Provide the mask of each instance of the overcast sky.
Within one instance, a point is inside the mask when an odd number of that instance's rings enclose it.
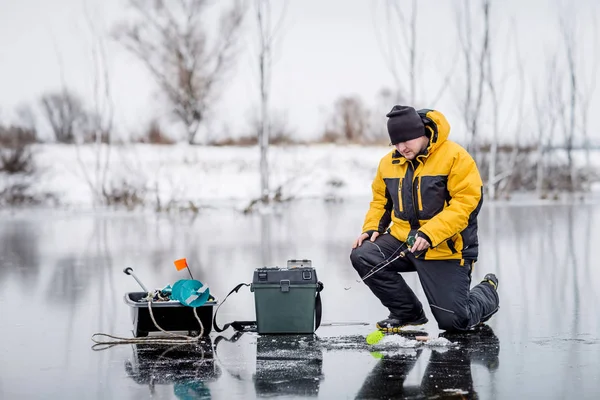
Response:
[[[153,116],[167,117],[168,111],[148,73],[141,64],[107,36],[110,30],[123,14],[125,0],[0,0],[0,121],[13,120],[16,108],[24,103],[38,107],[40,97],[44,92],[61,89],[62,82],[79,93],[91,104],[93,100],[94,64],[92,54],[96,36],[105,38],[113,98],[117,107],[116,120],[119,133],[140,132]],[[385,0],[290,0],[285,17],[283,33],[275,53],[272,87],[272,108],[299,137],[313,137],[321,133],[337,97],[358,94],[382,121],[393,104],[379,104],[376,97],[382,88],[395,86],[382,51],[389,43],[386,34]],[[493,38],[496,48],[495,69],[509,88],[504,95],[507,110],[514,109],[518,97],[513,90],[517,84],[516,51],[508,44],[518,42],[527,78],[527,87],[542,74],[548,55],[561,49],[558,33],[559,2],[553,0],[493,0],[494,29]],[[459,102],[463,87],[462,69],[456,56],[459,46],[455,24],[455,6],[460,0],[419,0],[418,32],[420,80],[416,107],[436,108],[447,114],[453,127],[452,136],[458,140],[464,139]],[[238,62],[211,114],[208,129],[215,135],[225,131],[235,136],[249,133],[249,121],[258,104],[255,14],[249,13]],[[576,16],[576,31],[581,49],[578,53],[583,74],[592,64],[593,31],[592,18],[598,7],[593,0],[576,0],[563,14]],[[452,70],[452,84],[437,104],[430,104],[444,77]],[[593,104],[599,105],[599,94],[595,93]],[[275,16],[282,1],[275,1]],[[404,0],[407,8],[412,1]],[[591,77],[591,66],[586,74]]]

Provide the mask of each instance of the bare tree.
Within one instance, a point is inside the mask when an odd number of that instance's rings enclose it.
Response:
[[[572,192],[575,188],[575,170],[573,158],[573,148],[576,130],[576,124],[578,101],[578,82],[576,62],[576,48],[574,32],[572,27],[561,13],[560,20],[560,31],[562,36],[567,66],[569,96],[567,114],[563,120],[564,124],[565,145],[565,149],[567,153],[567,166],[569,173],[569,187]]]
[[[420,87],[424,76],[421,60],[419,56],[419,27],[418,23],[419,9],[417,0],[406,1],[394,0],[385,0],[385,14],[384,35],[376,28],[376,32],[379,36],[378,43],[383,43],[381,50],[387,67],[393,78],[395,91],[393,101],[397,103],[406,103],[416,106],[420,104],[435,104],[441,97],[449,85],[454,63],[450,63],[451,67],[447,73],[437,93],[432,98],[425,98],[425,91]]]
[[[583,65],[590,65],[591,70],[589,79],[584,73],[583,79],[587,82],[583,86],[579,95],[581,126],[582,140],[585,151],[586,163],[586,170],[589,172],[591,168],[589,130],[589,112],[593,96],[596,89],[596,81],[598,69],[598,51],[600,51],[598,44],[598,40],[597,17],[595,13],[592,16],[592,52],[591,50],[592,59],[592,63],[582,62]]]
[[[558,77],[557,60],[556,55],[552,55],[545,64],[546,68],[545,75],[542,82],[539,82],[533,89],[533,96],[536,118],[537,140],[537,147],[536,182],[535,186],[538,197],[545,198],[546,196],[544,185],[544,180],[546,164],[546,154],[551,145],[556,127],[558,105],[561,101],[560,86],[560,78]]]
[[[521,163],[517,160],[525,158],[521,153],[522,135],[523,130],[528,129],[528,121],[524,119],[525,101],[525,75],[523,59],[519,50],[519,35],[514,19],[506,36],[508,38],[507,49],[498,54],[510,54],[511,50],[515,53],[514,57],[501,57],[508,65],[504,65],[505,74],[499,76],[493,66],[500,65],[498,59],[491,56],[496,54],[492,41],[494,35],[490,35],[490,42],[487,54],[486,69],[486,80],[491,100],[493,124],[492,137],[490,149],[487,188],[490,198],[495,199],[503,195],[508,197],[508,192],[515,177],[515,173]],[[498,165],[500,137],[501,132],[510,132],[512,129],[515,140],[507,161]],[[484,11],[485,19],[489,21],[491,6],[490,0],[484,0]],[[511,87],[512,98],[505,102],[506,87]],[[517,71],[516,84],[512,84],[513,79],[512,74],[513,69]],[[501,113],[503,117],[503,126],[499,124]],[[501,106],[506,106],[502,113]]]
[[[409,104],[415,104],[417,86],[416,88],[417,73],[416,69],[417,65],[417,21],[418,9],[417,0],[411,0],[410,15],[406,15],[404,4],[401,6],[400,1],[390,0],[386,0],[386,7],[387,39],[388,48],[386,56],[387,64],[396,84],[396,95],[398,101],[405,97]],[[407,85],[405,83],[401,77],[407,69],[409,80]],[[404,45],[397,45],[400,38],[404,38]],[[393,28],[398,25],[401,30],[400,34]],[[400,67],[395,63],[398,59],[402,67]],[[405,85],[409,86],[407,91]]]
[[[222,14],[218,31],[213,44],[209,46],[206,25],[202,18],[210,2],[206,0],[169,1],[159,0],[129,0],[129,4],[137,15],[137,21],[131,24],[124,23],[117,28],[115,34],[118,40],[131,52],[144,63],[166,96],[172,108],[173,115],[185,126],[188,143],[193,144],[200,125],[204,121],[206,112],[218,94],[218,84],[232,65],[236,54],[235,45],[242,21],[244,10],[238,0]]]
[[[256,15],[258,26],[260,46],[259,57],[260,102],[261,108],[260,127],[258,137],[260,152],[261,199],[262,203],[265,204],[269,202],[269,175],[268,160],[269,132],[269,100],[271,77],[271,38],[270,34],[271,12],[271,5],[269,0],[256,0]]]
[[[90,112],[87,121],[87,135],[93,144],[94,165],[93,170],[89,171],[82,159],[79,145],[76,149],[78,161],[88,186],[93,195],[95,203],[110,204],[112,196],[109,192],[108,179],[108,173],[111,156],[111,139],[114,123],[114,104],[110,87],[110,77],[104,40],[98,32],[86,1],[84,7],[85,18],[93,40],[93,44],[90,48],[93,62],[93,112]]]
[[[272,25],[272,12],[270,0],[256,0],[255,2],[257,23],[259,40],[259,73],[260,95],[260,116],[258,136],[260,151],[261,200],[263,204],[269,203],[269,178],[268,151],[271,125],[271,121],[269,108],[272,67],[272,54],[274,43],[277,38],[287,7],[288,1],[285,2],[277,23],[274,28]]]
[[[560,37],[562,42],[563,58],[566,77],[561,88],[561,105],[558,115],[564,135],[564,148],[567,158],[567,169],[569,173],[567,180],[567,186],[571,192],[584,187],[585,178],[575,164],[574,153],[575,147],[581,147],[585,148],[586,168],[590,167],[589,140],[589,112],[591,105],[591,100],[595,91],[598,66],[598,60],[597,56],[598,46],[596,16],[595,12],[591,14],[592,24],[586,24],[582,23],[585,17],[575,15],[573,9],[569,5],[559,8],[558,20]],[[591,27],[591,35],[583,36],[577,32],[579,28],[586,25]],[[591,51],[586,48],[588,36],[592,38]],[[583,58],[591,53],[593,58],[591,63]]]
[[[494,200],[502,194],[506,195],[515,179],[516,166],[520,155],[521,132],[528,123],[524,120],[525,76],[522,59],[519,49],[519,42],[516,24],[513,22],[507,32],[501,36],[498,27],[492,28],[492,0],[478,0],[474,6],[469,0],[464,0],[461,8],[457,10],[457,24],[462,51],[465,73],[465,84],[461,87],[462,93],[461,111],[470,139],[467,148],[479,164],[487,167],[485,185],[489,197]],[[498,162],[501,156],[500,145],[501,134],[512,131],[517,141],[502,163]],[[482,148],[481,130],[485,127],[491,134],[489,141],[489,152],[483,153]],[[502,37],[507,38],[505,50],[497,50]],[[505,56],[512,52],[516,53],[514,57]]]
[[[496,199],[496,163],[498,146],[499,126],[499,96],[496,89],[492,58],[492,53],[490,43],[490,17],[491,7],[490,0],[482,0],[482,7],[485,36],[485,49],[483,61],[484,64],[481,67],[485,82],[490,92],[492,119],[493,121],[489,160],[487,189],[490,199]]]
[[[41,102],[42,108],[51,128],[57,142],[62,143],[72,143],[76,140],[76,135],[81,132],[87,121],[87,115],[82,100],[72,92],[64,88],[61,92],[48,93],[41,98]]]
[[[463,99],[460,105],[460,111],[463,116],[465,126],[470,137],[467,149],[476,159],[476,151],[478,147],[479,122],[484,101],[485,83],[485,61],[488,57],[490,33],[489,16],[484,21],[481,32],[475,31],[474,22],[479,19],[472,6],[470,0],[463,0],[460,6],[456,7],[456,22],[464,65],[464,74],[465,82],[461,86],[464,90],[464,94],[459,97]],[[487,7],[489,13],[489,2],[484,0],[483,5],[484,14]]]

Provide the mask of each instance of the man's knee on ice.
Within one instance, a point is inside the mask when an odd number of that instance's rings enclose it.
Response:
[[[439,310],[438,312],[434,311],[434,316],[438,324],[439,330],[452,331],[461,331],[468,330],[469,326],[469,318],[458,314]]]
[[[357,272],[362,275],[366,273],[369,269],[369,265],[365,258],[367,255],[366,249],[362,246],[360,246],[353,249],[350,255],[350,259],[353,266]]]

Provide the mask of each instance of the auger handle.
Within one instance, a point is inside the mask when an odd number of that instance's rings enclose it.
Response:
[[[148,293],[149,291],[137,277],[133,272],[133,269],[130,267],[128,267],[123,270],[123,272],[127,275],[128,275],[132,276],[144,291],[144,292]]]

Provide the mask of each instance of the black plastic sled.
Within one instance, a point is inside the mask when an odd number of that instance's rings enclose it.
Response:
[[[166,331],[187,331],[188,335],[195,336],[200,334],[201,328],[195,315],[196,311],[204,329],[203,336],[208,336],[212,329],[213,308],[218,302],[214,297],[210,296],[208,301],[203,305],[195,309],[184,305],[177,301],[172,300],[168,301],[158,301],[152,302],[152,312],[157,324]],[[131,313],[133,325],[133,332],[135,337],[143,337],[147,336],[149,332],[156,332],[161,330],[156,326],[150,315],[149,307],[149,303],[141,300],[147,296],[147,292],[130,292],[125,294],[124,300],[127,305],[131,307]]]

